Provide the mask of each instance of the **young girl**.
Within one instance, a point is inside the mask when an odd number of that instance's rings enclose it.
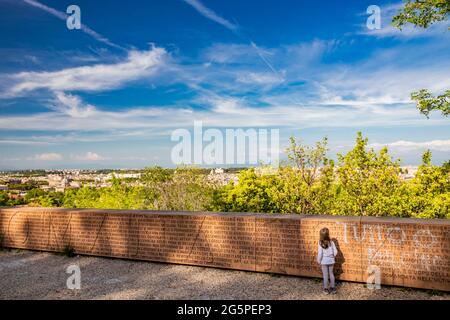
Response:
[[[337,254],[337,250],[333,241],[330,240],[329,232],[329,228],[324,228],[320,230],[320,239],[318,247],[318,251],[317,262],[321,265],[323,276],[324,281],[323,285],[325,294],[330,294],[328,293],[336,294],[335,283],[335,279],[333,269],[335,262],[335,257]]]

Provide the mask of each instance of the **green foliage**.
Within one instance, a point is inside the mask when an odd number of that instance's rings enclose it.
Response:
[[[236,186],[231,182],[226,186],[214,191],[213,202],[210,209],[216,211],[247,212],[264,212],[269,213],[278,212],[277,207],[269,193],[269,189],[280,183],[272,175],[262,175],[257,173],[254,168],[241,171],[239,175],[239,182]]]
[[[95,188],[86,186],[79,189],[68,189],[64,193],[48,192],[38,189],[30,190],[23,200],[10,200],[6,192],[0,192],[0,204],[13,205],[25,202],[34,206],[60,206],[73,208],[124,209],[144,209],[186,211],[255,212],[293,214],[321,214],[367,216],[386,216],[428,218],[450,218],[450,160],[440,166],[432,165],[432,155],[429,150],[422,155],[422,162],[414,178],[410,180],[401,180],[399,159],[392,159],[386,147],[377,152],[368,147],[368,139],[358,132],[354,148],[345,154],[338,154],[336,163],[327,157],[327,138],[311,146],[304,146],[294,138],[290,138],[290,145],[287,151],[288,161],[276,169],[266,166],[241,170],[238,176],[238,183],[231,182],[224,186],[217,185],[206,178],[206,170],[193,167],[180,167],[175,170],[157,167],[147,168],[138,183],[113,178],[111,187]]]
[[[212,187],[205,180],[204,174],[201,173],[199,169],[185,167],[179,168],[175,171],[158,167],[147,168],[141,181],[143,185],[134,186],[118,179],[114,178],[111,187],[99,188],[85,187],[78,189],[69,189],[64,193],[63,207],[82,208],[138,209],[171,210],[183,210],[194,211],[205,210],[212,195]]]
[[[410,181],[400,180],[400,163],[389,155],[387,148],[381,149],[378,153],[368,147],[368,140],[358,133],[355,147],[344,155],[338,155],[338,166],[326,157],[326,139],[312,147],[301,146],[295,139],[291,139],[291,145],[287,150],[290,163],[279,168],[275,173],[264,174],[262,170],[248,169],[240,172],[238,184],[231,184],[213,191],[211,210],[218,211],[319,214],[370,216],[386,216],[428,218],[450,218],[450,183],[449,178],[450,164],[446,163],[441,167],[431,165],[431,154],[428,150],[423,156],[423,164],[419,167],[416,177]]]
[[[332,209],[332,214],[345,215],[378,216],[390,215],[395,216],[403,216],[403,211],[400,205],[401,198],[397,191],[401,184],[399,175],[400,171],[399,160],[393,160],[390,156],[386,147],[382,149],[377,153],[372,149],[367,150],[368,138],[364,139],[359,132],[356,139],[356,146],[345,155],[338,154],[339,164],[337,171],[338,179],[338,187],[336,197],[336,204]]]
[[[25,201],[28,203],[36,201],[41,197],[44,197],[47,193],[47,192],[41,189],[36,188],[29,191],[27,193],[25,197]]]
[[[142,177],[142,180],[148,184],[164,183],[172,179],[173,177],[174,171],[170,169],[167,169],[157,166],[153,167],[146,168],[144,173]]]
[[[50,192],[45,195],[38,198],[38,202],[40,206],[45,207],[58,207],[62,206],[64,199],[64,193],[60,192]]]
[[[33,189],[28,191],[24,198],[24,202],[30,205],[36,206],[49,207],[58,207],[62,206],[64,198],[64,193],[60,192],[48,192],[41,189]]]
[[[428,118],[431,111],[441,111],[443,116],[448,116],[450,113],[450,90],[446,90],[444,94],[434,97],[427,89],[422,89],[418,91],[411,94],[411,99],[417,102],[417,106],[418,110]]]
[[[446,20],[450,12],[450,0],[420,0],[412,1],[408,0],[403,9],[393,18],[392,23],[393,26],[401,29],[404,24],[410,23],[418,27],[427,28],[433,23]],[[417,107],[421,113],[428,117],[430,112],[434,110],[440,110],[443,116],[447,116],[450,112],[450,90],[446,90],[444,94],[435,97],[426,89],[422,89],[411,94],[411,99],[417,103]]]
[[[16,206],[25,204],[25,203],[24,199],[20,198],[16,199],[12,199],[10,197],[6,204],[6,206]]]
[[[7,206],[8,204],[9,197],[8,196],[7,192],[6,192],[2,190],[1,192],[0,190],[0,206]]]
[[[448,168],[445,164],[442,166],[435,166],[431,164],[431,151],[426,151],[423,156],[422,163],[415,176],[410,183],[404,186],[407,191],[408,198],[407,201],[408,207],[412,217],[423,218],[450,218],[450,177]]]
[[[144,200],[145,200],[144,195],[143,188],[129,186],[121,183],[116,180],[110,188],[102,188],[98,189],[90,187],[85,187],[78,189],[70,189],[64,193],[63,207],[78,208],[94,208],[125,209],[145,209]]]
[[[312,147],[302,145],[294,138],[290,138],[290,145],[287,149],[289,164],[281,167],[275,171],[263,166],[260,170],[251,169],[243,170],[239,175],[239,183],[235,185],[231,183],[225,187],[214,192],[212,209],[222,211],[258,212],[275,213],[304,213],[316,214],[327,213],[329,206],[329,198],[334,172],[334,162],[326,158],[327,144],[326,138]]]
[[[159,179],[163,179],[158,183],[147,184],[147,189],[152,200],[151,207],[158,210],[178,210],[199,211],[207,209],[208,205],[212,196],[213,186],[205,180],[205,175],[201,169],[193,167],[179,167],[171,175],[163,174],[156,175]]]
[[[395,27],[401,29],[403,25],[410,23],[418,27],[427,28],[435,22],[444,21],[450,13],[450,1],[446,0],[418,0],[414,1],[408,0],[405,4],[403,9],[395,16],[393,17],[392,24]]]
[[[300,145],[294,137],[290,137],[290,147],[287,148],[287,152],[288,158],[295,166],[298,169],[304,183],[305,183],[309,186],[313,185],[317,177],[319,170],[319,166],[323,164],[326,160],[327,146],[327,138],[325,138],[320,142],[316,143],[315,147]]]

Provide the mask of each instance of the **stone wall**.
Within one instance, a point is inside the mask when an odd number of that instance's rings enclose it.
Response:
[[[67,244],[80,254],[194,265],[315,277],[321,276],[319,267],[316,262],[317,247],[319,230],[323,227],[328,227],[339,251],[336,267],[337,279],[352,281],[366,282],[369,273],[374,275],[379,268],[382,284],[443,290],[450,291],[450,220],[429,220],[385,218],[320,216],[251,214],[241,213],[210,213],[73,209],[27,208],[0,208],[0,238],[4,247],[51,251],[62,251]]]

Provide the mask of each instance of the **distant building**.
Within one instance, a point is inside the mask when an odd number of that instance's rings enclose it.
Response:
[[[141,177],[141,173],[111,173],[106,176],[106,180],[110,180],[114,177],[119,179],[132,178],[139,178]]]
[[[229,173],[225,173],[223,169],[221,168],[218,168],[211,170],[209,174],[206,176],[207,180],[213,183],[221,185],[226,185],[231,181],[233,181],[236,185],[238,182],[238,178],[237,174]]]
[[[8,195],[10,199],[16,200],[20,198],[19,194],[11,193]]]
[[[277,173],[278,172],[278,168],[270,166],[263,166],[255,168],[255,173],[262,176],[265,175],[272,175]]]
[[[399,168],[401,169],[400,178],[404,180],[409,180],[415,177],[416,173],[417,173],[418,167],[414,166],[406,166]]]
[[[77,181],[71,181],[69,184],[70,187],[73,188],[79,188],[81,187],[81,183]]]

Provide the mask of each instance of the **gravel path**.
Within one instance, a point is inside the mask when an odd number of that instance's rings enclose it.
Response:
[[[450,294],[431,291],[383,286],[381,290],[369,290],[361,284],[347,282],[338,283],[338,295],[322,295],[321,290],[321,280],[297,277],[199,267],[80,256],[69,258],[58,254],[15,250],[2,250],[0,254],[0,299],[441,299],[450,300]],[[66,286],[66,280],[70,275],[65,272],[68,265],[79,265],[81,272],[81,290],[69,290]]]

